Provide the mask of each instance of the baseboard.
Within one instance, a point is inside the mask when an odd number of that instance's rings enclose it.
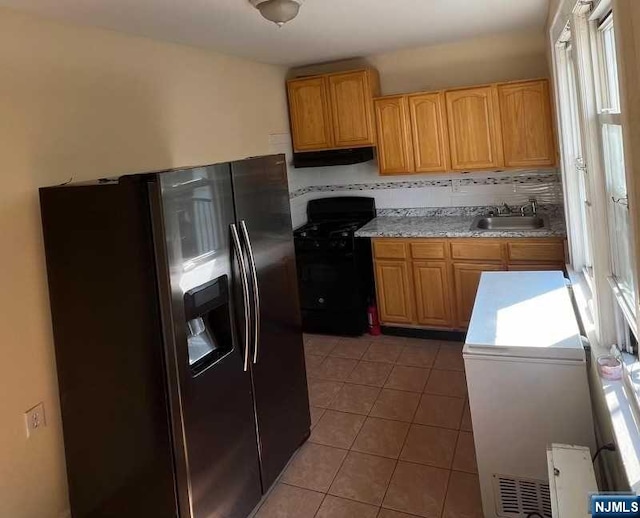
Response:
[[[461,331],[430,330],[428,329],[410,328],[400,327],[382,326],[382,333],[386,335],[417,338],[457,342],[464,342],[466,338],[466,333]]]

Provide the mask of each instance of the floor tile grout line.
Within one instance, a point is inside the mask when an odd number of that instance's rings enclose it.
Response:
[[[440,510],[439,517],[444,517],[447,501],[453,470],[450,469],[448,474],[447,483],[445,489],[445,491],[441,509]]]
[[[403,443],[400,449],[400,452],[392,473],[384,493],[381,504],[381,509],[384,504],[390,487],[400,462],[400,458],[403,450],[406,444],[410,429],[410,425],[405,436]]]
[[[391,387],[382,386],[362,383],[363,382],[352,381],[348,379],[344,380],[333,378],[329,378],[318,376],[307,372],[307,377],[310,379],[315,379],[323,381],[331,381],[351,384],[354,385],[373,386],[381,388],[387,388],[392,390],[396,390],[404,392],[410,392],[422,394],[429,394],[462,399],[466,399],[466,395],[462,396],[433,392],[425,392],[424,389],[420,391]],[[435,369],[421,367],[414,367],[424,370],[431,371]],[[388,382],[388,377],[392,374],[393,369],[389,374],[385,383]],[[383,362],[368,362],[371,363],[379,363],[385,365]],[[458,371],[447,371],[450,372],[460,372]],[[357,364],[353,370],[357,369]]]
[[[345,456],[344,457],[330,483],[326,493],[328,496],[330,491],[332,486],[335,481],[351,451],[351,449],[364,424],[366,417],[365,418],[360,427],[355,435],[354,439],[349,447]]]
[[[357,500],[348,497],[335,495],[329,493],[325,493],[325,498],[323,498],[323,503],[326,498],[327,497],[331,497],[346,500],[354,503],[361,504],[377,508],[379,510],[383,508],[379,505],[371,504],[370,503]],[[319,507],[317,512],[318,512],[319,512],[321,505],[322,507],[322,502],[320,507]],[[316,513],[314,516],[317,516],[317,513]]]
[[[321,381],[327,381],[352,385],[357,385],[361,386],[378,388],[403,392],[432,395],[435,396],[447,397],[457,399],[463,399],[466,401],[468,395],[462,396],[458,395],[434,392],[426,392],[426,386],[431,375],[430,373],[422,391],[411,390],[393,387],[382,386],[363,383],[349,380],[350,379],[342,380],[331,378],[325,378],[307,372],[308,379],[313,379]],[[433,371],[434,369],[418,367],[414,368],[420,368],[424,370]],[[389,378],[393,371],[391,371],[385,382],[385,386]],[[368,362],[371,363],[379,363],[384,364],[383,362]],[[459,371],[452,371],[448,370],[447,372],[461,372]],[[357,364],[354,370],[357,369]]]
[[[399,453],[393,472],[383,496],[382,503],[381,505],[383,505],[396,472],[398,466],[401,461],[402,453],[405,447],[410,433],[414,418],[420,403],[418,400],[418,404],[415,409],[413,415],[412,420],[409,424],[409,426]]]
[[[455,428],[440,425],[432,424],[426,424],[414,421],[408,421],[399,419],[395,419],[387,417],[382,417],[368,414],[368,415],[351,412],[349,412],[342,410],[337,410],[326,407],[318,407],[316,405],[312,405],[324,410],[330,410],[334,412],[345,413],[345,414],[361,416],[368,417],[401,423],[410,424],[415,424],[420,426],[437,428],[440,429],[455,431],[461,431],[460,424]],[[461,430],[463,431],[470,432],[467,430]],[[415,413],[414,416],[415,419]]]

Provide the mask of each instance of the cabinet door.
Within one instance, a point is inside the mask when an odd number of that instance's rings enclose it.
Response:
[[[451,301],[448,269],[447,262],[413,262],[413,272],[416,301],[416,315],[418,324],[450,328],[454,327],[451,316]]]
[[[388,261],[376,261],[376,281],[378,297],[378,304],[381,322],[385,324],[409,324],[413,322],[413,312],[410,273],[407,261]]]
[[[535,81],[502,85],[498,86],[499,94],[505,163],[507,167],[551,166],[556,163],[555,142],[551,112],[548,83],[546,80]]]
[[[504,270],[501,264],[492,264],[454,263],[453,268],[457,317],[457,326],[461,328],[466,328],[469,324],[481,275],[483,271],[499,271]]]
[[[408,99],[410,111],[415,165],[415,172],[441,172],[450,170],[449,143],[447,132],[447,123],[445,113],[445,101],[443,92],[410,95]]]
[[[326,149],[333,147],[331,118],[326,77],[313,77],[311,78],[291,80],[288,85],[289,108],[293,146],[295,151],[306,151]]]
[[[503,162],[497,90],[495,86],[446,91],[447,114],[451,153],[452,169],[459,170],[485,169],[503,166]]]
[[[356,147],[371,146],[375,145],[375,135],[373,117],[373,92],[369,70],[344,73],[332,74],[328,76],[333,122],[333,138],[335,147]]]
[[[381,175],[390,174],[404,174],[414,172],[411,139],[409,124],[408,102],[406,96],[394,96],[375,100],[374,105],[376,120],[378,140],[378,157],[379,171]]]

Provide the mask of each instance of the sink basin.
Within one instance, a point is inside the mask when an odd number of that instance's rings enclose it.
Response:
[[[479,216],[475,218],[471,226],[471,230],[498,231],[520,231],[543,230],[549,228],[547,216],[527,216],[513,215],[511,216]]]

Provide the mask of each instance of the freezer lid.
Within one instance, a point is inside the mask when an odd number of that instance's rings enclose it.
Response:
[[[476,355],[525,358],[575,360],[584,361],[585,357],[577,321],[563,272],[540,272],[486,272],[482,274],[464,347],[465,358]]]

